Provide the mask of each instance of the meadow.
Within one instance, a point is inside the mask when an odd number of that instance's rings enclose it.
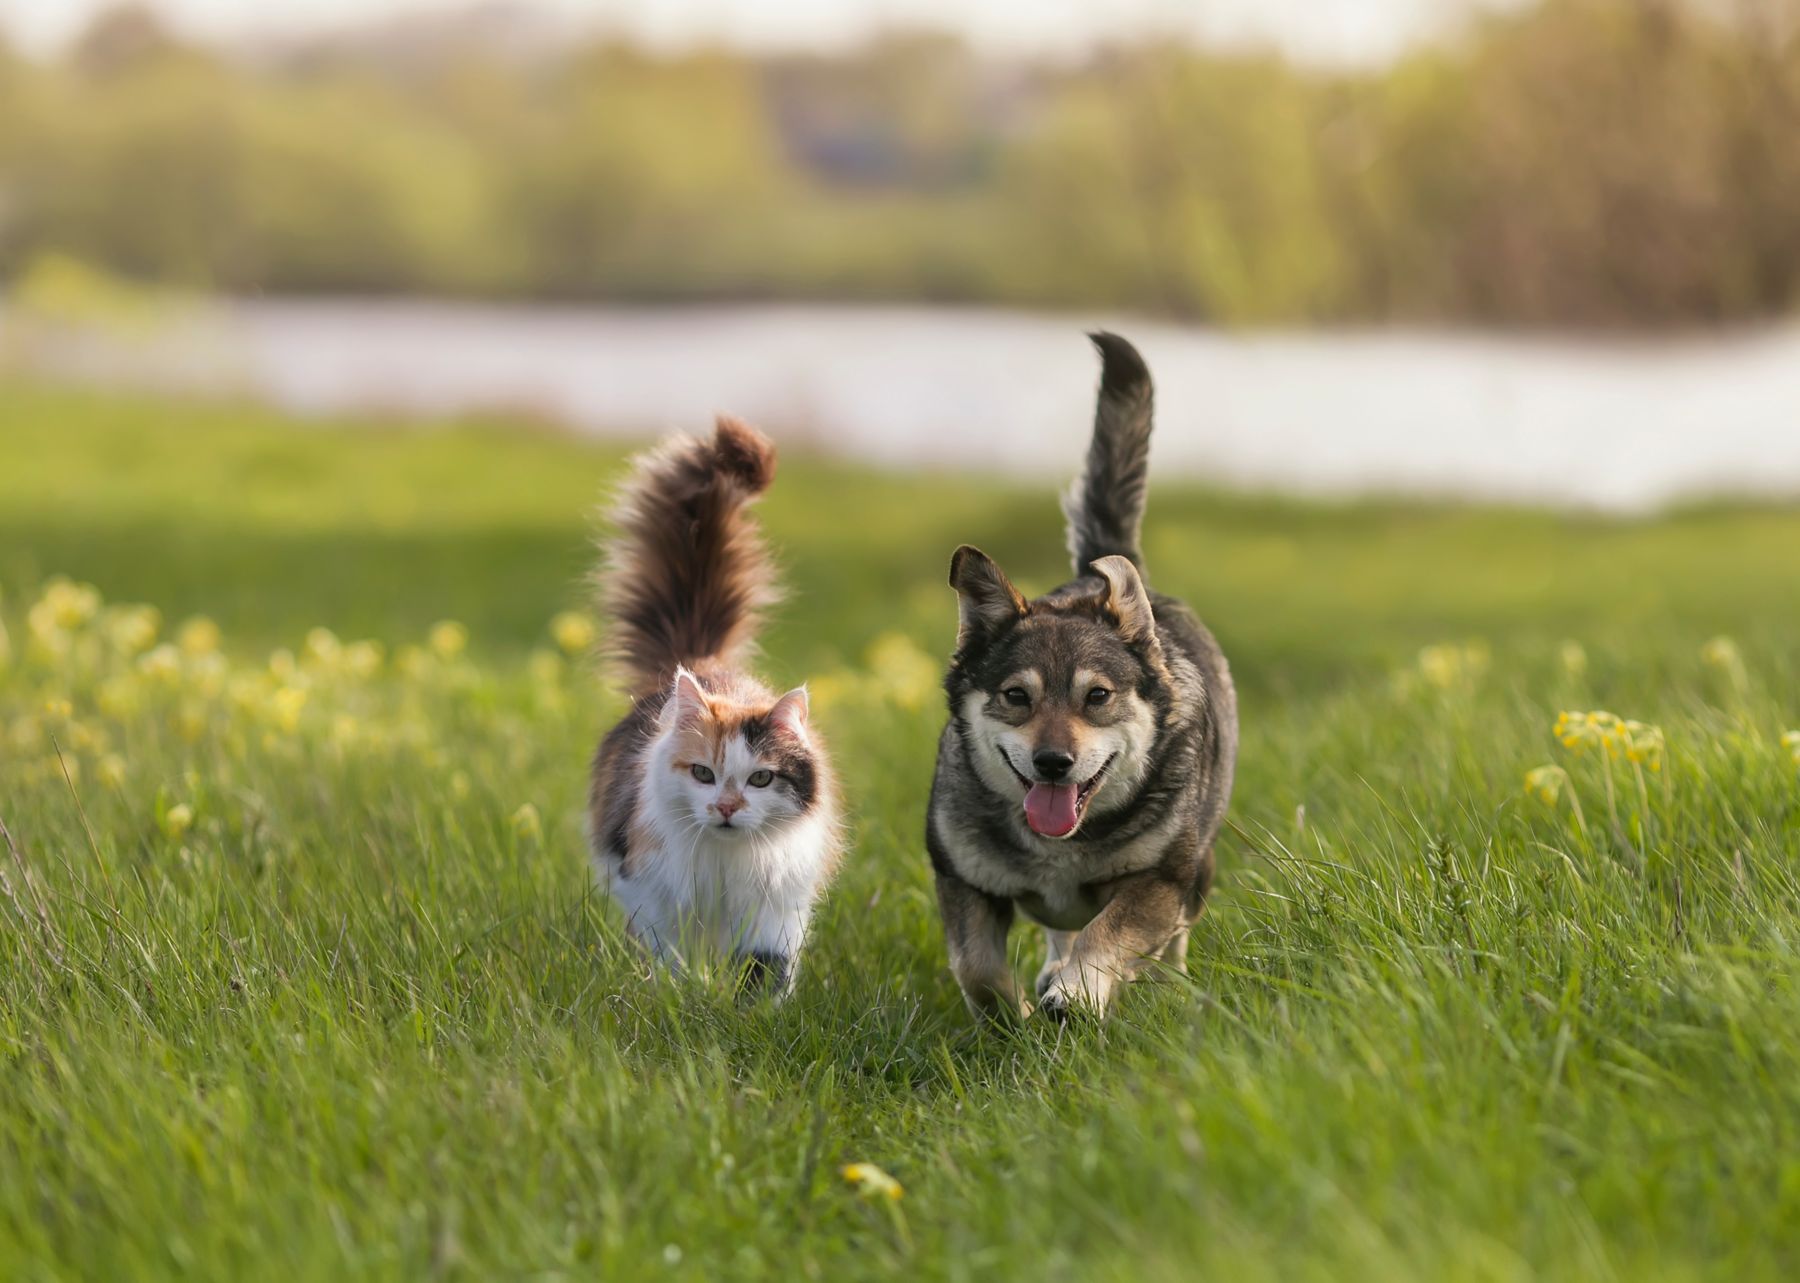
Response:
[[[182,404],[0,384],[0,1208],[0,1277],[60,1278],[758,1277],[1444,1279],[1794,1277],[1800,1260],[1800,620],[1800,509],[1710,506],[1637,521],[1395,502],[1312,504],[1154,486],[1146,542],[1152,581],[1196,605],[1231,655],[1243,702],[1243,755],[1217,892],[1182,976],[1135,985],[1107,1023],[974,1028],[947,972],[920,833],[955,607],[943,573],[956,543],[979,543],[1033,591],[1064,575],[1054,495],[974,477],[889,474],[794,457],[763,509],[793,590],[765,645],[771,678],[809,681],[852,806],[852,846],[790,1003],[741,1005],[720,980],[652,978],[589,883],[580,824],[587,754],[620,703],[591,664],[585,587],[594,507],[623,455],[525,424],[293,423],[251,406]],[[1020,969],[1034,967],[1038,941],[1015,931]]]

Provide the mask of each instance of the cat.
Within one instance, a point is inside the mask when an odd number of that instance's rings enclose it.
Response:
[[[588,808],[596,878],[623,910],[631,935],[662,961],[680,969],[692,956],[725,957],[742,969],[744,985],[785,997],[793,987],[813,908],[834,871],[840,852],[837,796],[826,748],[810,723],[806,688],[776,694],[745,669],[762,612],[781,595],[761,531],[745,509],[773,482],[776,450],[762,434],[736,419],[720,417],[710,442],[677,435],[637,460],[612,513],[612,534],[598,577],[609,655],[627,683],[633,706],[601,741],[593,762]]]

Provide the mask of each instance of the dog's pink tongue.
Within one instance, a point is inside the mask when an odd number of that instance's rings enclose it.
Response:
[[[1024,800],[1026,818],[1031,829],[1042,836],[1064,837],[1077,826],[1077,787],[1073,784],[1057,784],[1038,782],[1031,786]]]

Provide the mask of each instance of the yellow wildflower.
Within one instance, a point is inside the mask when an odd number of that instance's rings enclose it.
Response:
[[[1573,678],[1583,677],[1588,669],[1588,656],[1584,647],[1579,641],[1566,640],[1558,647],[1558,660],[1565,674]]]
[[[1700,655],[1703,662],[1714,667],[1724,667],[1741,660],[1741,654],[1734,640],[1728,636],[1720,635],[1708,640],[1701,648]]]
[[[153,607],[145,605],[113,607],[106,612],[105,625],[108,639],[119,654],[127,657],[139,654],[154,644],[160,625],[160,613]]]
[[[1544,765],[1529,771],[1524,778],[1527,792],[1538,797],[1546,805],[1555,805],[1570,780],[1564,768],[1553,765]]]
[[[1633,720],[1627,720],[1622,725],[1623,754],[1629,762],[1646,766],[1652,772],[1660,770],[1665,746],[1664,732],[1660,727]]]
[[[1474,681],[1486,673],[1492,656],[1485,642],[1465,643],[1446,643],[1427,646],[1418,653],[1418,670],[1427,683],[1439,689],[1447,689]]]
[[[895,1202],[904,1196],[904,1188],[896,1179],[875,1164],[858,1162],[845,1165],[841,1170],[842,1178],[865,1197],[878,1197]]]
[[[78,584],[59,576],[49,581],[39,599],[28,612],[28,623],[34,634],[78,629],[92,619],[100,610],[102,599],[97,589],[88,584]]]
[[[918,709],[937,691],[940,678],[940,665],[907,636],[897,632],[888,632],[877,637],[866,650],[865,659],[879,691],[884,697],[905,708]]]
[[[96,775],[100,782],[110,787],[117,788],[123,784],[126,774],[126,764],[123,758],[114,752],[102,756],[97,762]]]
[[[1599,748],[1616,755],[1622,745],[1625,736],[1624,725],[1615,714],[1601,710],[1586,712],[1565,711],[1560,713],[1553,727],[1553,735],[1565,747],[1579,754],[1590,748]]]
[[[303,646],[303,652],[307,658],[322,666],[329,667],[334,665],[342,652],[342,645],[332,630],[322,627],[315,627],[307,633]]]
[[[297,729],[302,711],[307,701],[308,693],[304,688],[284,685],[273,692],[270,698],[270,706],[273,719],[282,731],[290,734]]]
[[[573,656],[583,653],[591,647],[595,639],[596,631],[593,621],[585,614],[573,611],[565,611],[555,616],[550,623],[550,631],[559,647],[568,655]]]
[[[221,641],[221,632],[218,625],[207,616],[194,616],[183,623],[177,632],[176,640],[182,652],[190,656],[199,656],[211,654],[219,648]]]
[[[468,640],[468,631],[461,623],[445,620],[432,625],[428,635],[428,646],[439,658],[447,661],[454,659],[465,650]]]
[[[108,679],[101,684],[96,693],[96,701],[100,710],[108,716],[117,719],[123,719],[136,711],[141,706],[141,686],[134,678],[122,674]]]
[[[1741,651],[1733,639],[1726,636],[1719,636],[1711,639],[1702,646],[1700,656],[1703,663],[1723,675],[1737,692],[1742,693],[1748,689],[1748,673]]]
[[[332,718],[331,737],[334,743],[341,748],[346,747],[355,742],[359,736],[359,725],[355,717],[346,713],[338,713]]]
[[[810,707],[817,712],[839,706],[856,694],[859,688],[855,675],[841,669],[818,674],[809,681],[807,686]]]
[[[66,721],[73,716],[73,705],[67,698],[54,697],[47,700],[43,707],[44,715],[53,721],[62,722]]]
[[[139,657],[137,661],[138,670],[146,677],[159,682],[171,684],[179,679],[181,667],[180,653],[174,645],[165,643],[157,646]]]
[[[194,812],[191,806],[182,802],[168,808],[159,819],[159,826],[164,835],[171,840],[180,840],[191,828],[194,821]]]
[[[285,683],[292,683],[299,675],[299,666],[292,651],[285,648],[281,648],[271,653],[268,665],[270,673],[278,680]]]
[[[224,689],[228,665],[223,655],[215,652],[195,657],[189,661],[187,671],[188,684],[194,690],[210,698],[216,696]]]
[[[1781,736],[1781,742],[1789,751],[1792,758],[1796,765],[1800,765],[1800,730],[1790,730]]]
[[[269,681],[260,672],[238,671],[231,675],[226,686],[226,696],[235,711],[240,714],[254,715],[263,708]]]
[[[538,810],[533,804],[528,802],[520,806],[510,817],[511,827],[517,836],[534,841],[540,839],[542,834],[541,821]]]
[[[379,672],[384,654],[381,643],[370,640],[359,640],[344,647],[342,655],[342,668],[350,675],[360,680],[371,678]]]
[[[107,733],[104,728],[71,720],[67,727],[67,746],[81,753],[96,753],[105,751],[110,741]]]

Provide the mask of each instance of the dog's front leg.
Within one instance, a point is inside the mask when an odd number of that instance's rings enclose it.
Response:
[[[1007,958],[1006,942],[1014,911],[1012,900],[983,892],[942,868],[936,874],[937,895],[946,938],[951,968],[970,1010],[979,1018],[1007,1019],[1030,1014]]]
[[[1040,1010],[1057,1019],[1065,1018],[1075,1007],[1103,1015],[1115,989],[1163,951],[1175,934],[1183,929],[1183,888],[1160,868],[1121,879],[1105,907],[1078,933],[1064,963],[1041,995]]]

